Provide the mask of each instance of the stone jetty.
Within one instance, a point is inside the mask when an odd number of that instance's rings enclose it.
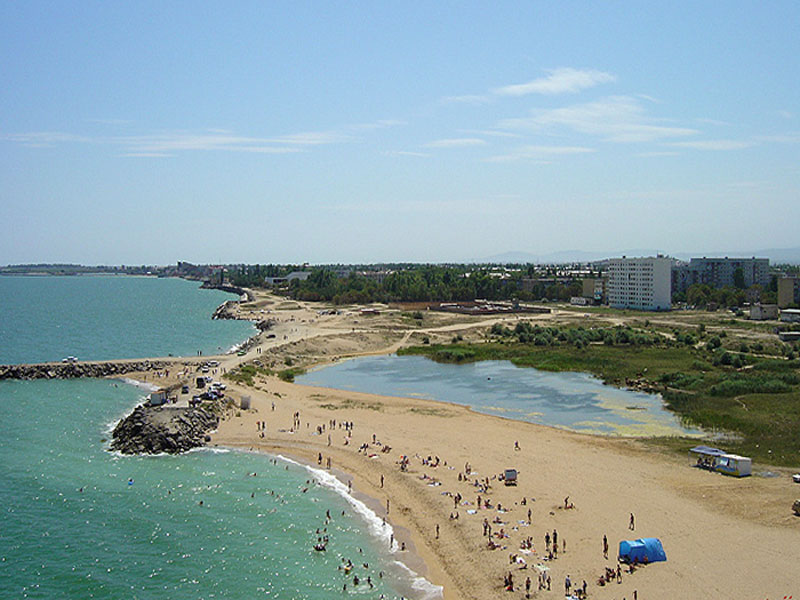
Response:
[[[128,360],[120,361],[79,362],[61,363],[49,363],[10,365],[0,365],[0,380],[13,379],[21,380],[48,379],[101,378],[123,375],[134,372],[142,372],[172,368],[189,364],[189,361],[149,360]]]
[[[202,408],[169,407],[165,406],[151,406],[144,404],[135,408],[133,412],[118,423],[112,434],[111,450],[127,454],[157,454],[161,453],[178,454],[199,446],[210,440],[209,433],[216,429],[219,423],[219,416]]]

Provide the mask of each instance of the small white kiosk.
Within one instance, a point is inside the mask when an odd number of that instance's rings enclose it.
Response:
[[[697,446],[689,450],[690,461],[693,466],[704,469],[738,477],[742,477],[751,475],[752,464],[750,458],[727,453],[719,449],[706,446]]]

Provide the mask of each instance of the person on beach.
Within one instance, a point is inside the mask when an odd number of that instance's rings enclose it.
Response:
[[[607,537],[604,533],[603,540],[603,554],[605,559],[608,559],[608,542]]]
[[[635,530],[635,521],[634,514],[632,512],[630,513],[629,528],[631,531]]]

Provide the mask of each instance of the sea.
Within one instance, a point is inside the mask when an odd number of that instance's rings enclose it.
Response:
[[[404,566],[389,545],[393,530],[330,474],[283,457],[223,449],[201,449],[178,456],[124,456],[108,451],[111,428],[150,391],[125,380],[0,381],[0,598],[200,599],[227,598],[329,599],[333,597],[434,599],[441,597],[441,590]],[[0,364],[58,360],[70,354],[84,360],[211,353],[237,346],[254,332],[248,323],[210,320],[216,306],[233,296],[178,279],[83,276],[79,277],[0,277]],[[325,552],[312,548],[323,535],[329,537]]]

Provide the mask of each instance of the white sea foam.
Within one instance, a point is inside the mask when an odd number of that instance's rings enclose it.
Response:
[[[152,383],[144,382],[128,378],[123,377],[118,379],[120,382],[148,391],[156,391],[160,388],[158,386]]]
[[[411,586],[419,595],[420,600],[436,600],[443,598],[443,587],[433,584],[425,578],[420,576],[406,565],[400,561],[395,561],[396,565],[408,574],[412,581]]]
[[[303,467],[308,471],[324,486],[335,492],[345,499],[359,516],[367,523],[370,533],[381,541],[385,548],[392,539],[391,552],[396,552],[399,548],[398,542],[394,538],[394,530],[389,523],[384,524],[384,520],[380,517],[363,502],[353,497],[349,491],[347,486],[332,474],[324,470],[303,464],[279,454],[277,457],[291,464]],[[403,569],[411,580],[411,588],[420,594],[420,600],[432,600],[442,598],[442,587],[433,584],[400,561],[393,561]]]

